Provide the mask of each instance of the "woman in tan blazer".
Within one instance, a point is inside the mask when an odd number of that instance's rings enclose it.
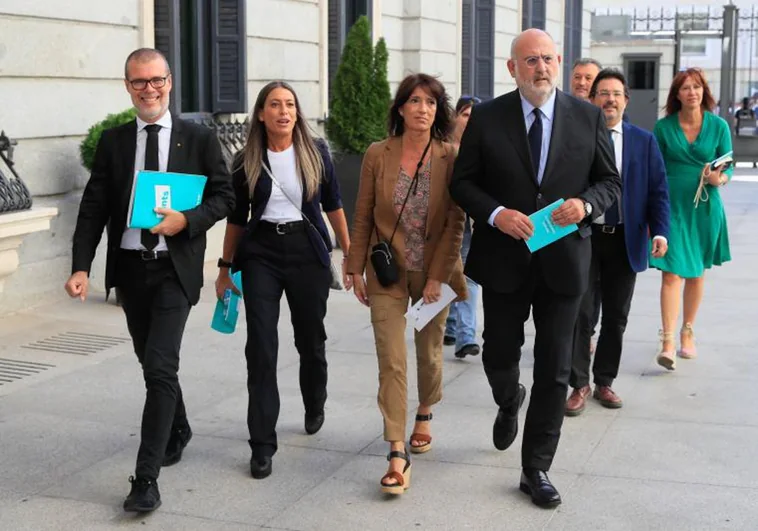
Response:
[[[398,495],[410,486],[410,458],[405,447],[407,406],[406,313],[409,304],[423,298],[426,304],[439,300],[443,283],[450,284],[460,300],[466,298],[466,286],[459,254],[463,231],[464,213],[452,201],[448,192],[455,156],[454,148],[444,141],[452,124],[452,111],[444,86],[436,79],[423,73],[405,77],[399,86],[389,116],[389,138],[371,145],[364,156],[357,202],[351,235],[352,244],[346,270],[352,277],[355,294],[359,301],[370,308],[379,365],[378,404],[384,419],[384,439],[390,442],[389,469],[381,481],[381,491]],[[410,438],[410,452],[422,453],[431,449],[430,422],[432,418],[431,407],[441,400],[443,335],[447,312],[446,308],[420,331],[415,332],[419,402],[414,430]],[[380,284],[370,261],[371,249],[380,239],[389,241],[399,270],[399,281],[386,287]]]

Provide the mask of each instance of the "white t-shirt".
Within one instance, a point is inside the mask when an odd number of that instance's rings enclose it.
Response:
[[[294,145],[281,152],[274,152],[267,149],[267,153],[271,171],[283,190],[279,188],[276,183],[272,183],[272,192],[261,218],[261,219],[269,222],[278,223],[303,220],[302,216],[299,211],[290,201],[287,196],[300,207],[302,205],[303,191],[302,182],[297,172],[297,168]]]

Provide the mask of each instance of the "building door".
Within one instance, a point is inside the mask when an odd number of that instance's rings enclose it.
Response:
[[[660,54],[623,54],[624,70],[629,88],[629,102],[626,112],[629,118],[629,122],[651,132],[658,118],[659,102],[659,82]]]

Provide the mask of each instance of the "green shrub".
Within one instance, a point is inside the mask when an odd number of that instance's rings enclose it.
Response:
[[[380,140],[386,136],[387,111],[390,99],[389,85],[387,81],[387,49],[383,38],[378,42],[375,51],[372,44],[369,22],[365,16],[361,16],[355,23],[348,34],[334,82],[328,120],[326,124],[327,136],[338,152],[344,153],[363,154],[371,143]]]
[[[82,164],[87,170],[91,171],[97,146],[103,131],[126,123],[136,118],[136,109],[132,108],[115,114],[109,114],[105,119],[89,128],[87,135],[80,145],[80,156]]]

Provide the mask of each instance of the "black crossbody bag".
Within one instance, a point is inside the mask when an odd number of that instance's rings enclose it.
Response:
[[[389,240],[382,240],[375,223],[374,226],[378,243],[373,246],[371,250],[370,259],[378,281],[384,287],[388,287],[399,281],[399,269],[392,248],[392,242],[411,192],[417,184],[418,176],[425,157],[430,147],[432,139],[430,138],[429,142],[426,147],[417,165],[413,178],[409,184],[408,191],[404,200],[391,236]]]

